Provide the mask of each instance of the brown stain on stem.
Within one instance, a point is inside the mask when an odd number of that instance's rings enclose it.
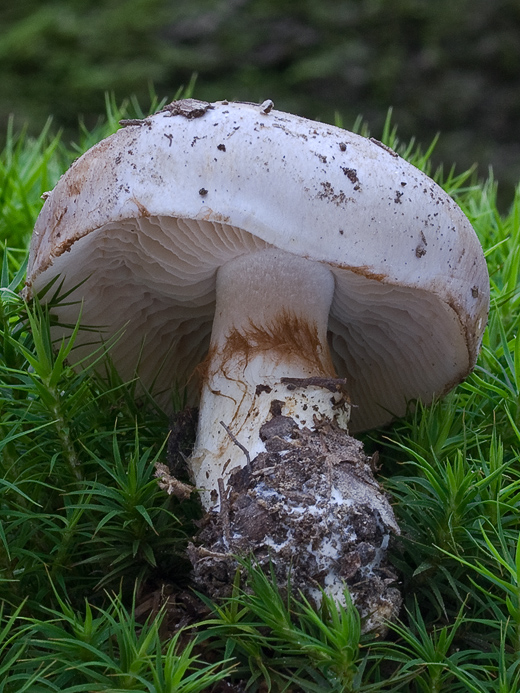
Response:
[[[197,368],[197,374],[204,383],[208,378],[221,374],[226,378],[230,377],[226,371],[236,368],[237,362],[244,370],[255,357],[263,355],[275,361],[286,363],[303,363],[309,366],[312,373],[317,376],[335,377],[335,371],[327,344],[320,339],[317,325],[299,316],[283,311],[266,325],[257,326],[251,323],[244,329],[232,328],[228,334],[223,349],[212,345],[205,359]]]

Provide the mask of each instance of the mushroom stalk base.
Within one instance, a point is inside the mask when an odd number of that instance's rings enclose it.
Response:
[[[396,577],[387,561],[387,548],[393,534],[399,533],[390,504],[374,478],[369,459],[364,455],[361,444],[332,422],[324,420],[312,430],[300,428],[291,417],[276,415],[260,429],[267,451],[257,455],[249,466],[235,472],[230,478],[219,512],[207,512],[201,530],[189,548],[195,584],[214,599],[230,595],[237,564],[235,556],[251,556],[268,574],[272,568],[281,587],[289,580],[295,594],[301,592],[318,605],[322,588],[339,603],[345,603],[343,593],[346,585],[363,619],[363,631],[386,632],[386,621],[396,619],[402,600],[399,590],[395,587]]]

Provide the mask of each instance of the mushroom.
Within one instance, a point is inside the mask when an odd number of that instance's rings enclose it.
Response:
[[[72,165],[46,200],[36,224],[30,250],[26,296],[35,295],[57,276],[69,299],[57,308],[56,338],[68,333],[81,308],[82,324],[96,329],[104,342],[119,333],[110,354],[125,379],[138,374],[144,388],[152,391],[167,408],[174,387],[186,387],[192,400],[200,399],[198,434],[189,469],[209,518],[202,533],[207,548],[191,547],[194,564],[216,580],[218,557],[251,550],[280,566],[306,559],[299,585],[318,599],[320,586],[340,598],[345,579],[372,628],[397,610],[399,602],[384,556],[390,535],[399,531],[390,503],[375,480],[361,445],[346,433],[380,426],[405,413],[412,401],[428,404],[463,380],[474,366],[486,322],[489,300],[489,280],[481,246],[464,213],[439,186],[380,142],[272,109],[272,105],[179,100],[144,120],[124,121],[125,127],[92,148]],[[78,359],[92,352],[92,330],[78,333],[76,344]],[[369,575],[378,583],[370,597],[355,587]],[[234,570],[226,558],[220,572]]]

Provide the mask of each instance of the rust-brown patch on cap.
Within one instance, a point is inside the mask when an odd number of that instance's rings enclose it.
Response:
[[[463,332],[468,353],[469,361],[469,368],[468,373],[472,369],[477,357],[478,351],[480,344],[480,336],[476,325],[477,319],[468,313],[464,301],[459,298],[451,292],[446,296],[446,303],[454,312],[457,316]],[[480,312],[484,321],[487,321],[487,308],[484,313],[481,307]],[[450,390],[467,376],[467,372],[454,385],[450,385]]]
[[[81,192],[82,187],[81,185],[81,181],[77,180],[78,179],[74,179],[68,183],[68,194],[73,197],[78,196]]]
[[[151,216],[151,214],[145,206],[138,200],[134,197],[132,197],[131,200],[137,207],[139,211],[140,216],[147,217]]]
[[[328,263],[331,267],[349,271],[357,275],[365,277],[365,278],[380,282],[384,282],[388,276],[387,274],[375,272],[367,266],[353,266],[329,262]]]
[[[225,215],[214,211],[212,208],[209,207],[205,209],[204,214],[197,218],[206,221],[211,221],[221,223],[225,223],[223,224],[229,223],[230,219],[229,215]]]
[[[53,229],[54,233],[61,223],[68,210],[68,206],[66,206],[62,208],[57,209],[55,215],[55,221]]]
[[[61,237],[61,233],[54,228],[52,232],[53,236],[53,244],[52,251],[39,263],[37,273],[33,273],[27,277],[22,294],[25,300],[33,297],[32,286],[35,276],[41,274],[53,264],[54,259],[67,252],[70,252],[73,245],[82,237],[79,233],[71,237],[67,237],[61,241],[56,241]]]
[[[53,252],[53,257],[58,257],[66,252],[70,252],[72,247],[79,238],[69,238],[58,244],[54,247]]]

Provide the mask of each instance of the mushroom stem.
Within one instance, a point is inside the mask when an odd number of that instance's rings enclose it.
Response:
[[[220,507],[219,479],[223,479],[225,487],[230,474],[248,463],[247,449],[250,460],[265,449],[259,430],[272,417],[273,402],[283,415],[291,416],[300,427],[314,428],[316,419],[327,418],[347,430],[350,408],[342,392],[333,392],[316,384],[303,388],[295,387],[294,383],[281,383],[283,378],[300,379],[333,378],[335,374],[327,342],[327,323],[334,290],[334,277],[327,266],[270,247],[254,254],[237,257],[218,270],[216,286],[216,310],[209,353],[203,368],[203,381],[197,442],[190,462],[194,483],[202,490],[201,499],[206,510]]]
[[[237,565],[234,556],[252,554],[265,569],[269,564],[282,583],[291,575],[291,585],[319,604],[322,590],[344,605],[346,583],[363,617],[365,630],[385,630],[385,620],[396,616],[402,598],[392,584],[395,579],[385,557],[391,534],[400,533],[390,503],[376,482],[360,442],[347,435],[350,406],[342,390],[343,380],[336,379],[327,343],[327,325],[334,289],[334,275],[326,266],[272,248],[229,261],[218,271],[216,309],[210,349],[205,365],[197,441],[190,465],[206,511],[196,543],[187,550],[194,568],[194,581],[213,597],[228,594]]]

